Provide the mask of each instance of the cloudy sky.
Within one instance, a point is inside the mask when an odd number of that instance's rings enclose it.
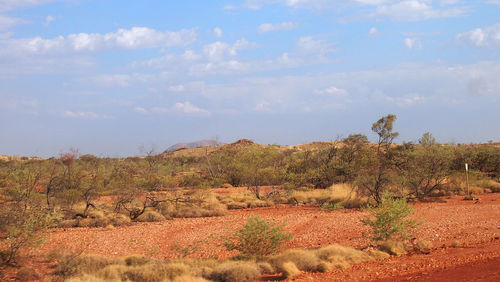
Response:
[[[109,156],[137,155],[141,146],[162,151],[173,143],[216,138],[227,143],[244,137],[262,143],[294,144],[318,140],[332,140],[353,133],[363,133],[374,139],[369,127],[381,116],[391,113],[399,116],[394,128],[401,133],[398,142],[416,140],[428,130],[441,142],[462,143],[500,141],[500,0],[247,0],[199,1],[47,0],[0,0],[0,154],[51,156],[76,146],[83,153]]]

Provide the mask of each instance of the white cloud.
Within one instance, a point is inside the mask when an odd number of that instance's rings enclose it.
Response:
[[[236,56],[238,51],[250,48],[256,46],[256,44],[250,42],[244,38],[238,40],[231,45],[225,42],[218,41],[204,46],[203,51],[204,55],[211,61],[219,61],[228,56],[232,56],[232,57]]]
[[[468,32],[458,34],[455,38],[459,41],[465,43],[474,47],[483,48],[491,48],[500,47],[500,23],[484,28],[478,28]]]
[[[349,94],[347,90],[342,89],[332,86],[330,86],[330,87],[318,90],[316,90],[316,93],[319,94],[332,96],[337,97],[344,97],[349,96]]]
[[[179,112],[181,112],[187,114],[205,115],[209,115],[210,113],[207,111],[191,104],[189,101],[187,101],[183,103],[177,103],[174,105],[174,109]]]
[[[93,120],[96,119],[111,119],[114,117],[106,115],[101,115],[94,112],[88,111],[87,112],[81,111],[73,111],[67,110],[62,113],[62,117],[71,118],[91,119]]]
[[[239,51],[257,46],[257,44],[250,42],[243,38],[231,44],[226,42],[217,41],[203,46],[200,51],[194,50],[188,50],[181,54],[174,54],[170,53],[163,56],[142,61],[132,62],[129,67],[135,69],[141,68],[150,69],[160,69],[169,72],[176,78],[181,79],[191,76],[234,75],[267,71],[295,68],[303,66],[309,66],[327,64],[331,62],[328,56],[328,54],[334,51],[332,44],[324,40],[317,39],[311,36],[308,36],[298,39],[296,50],[292,52],[284,52],[275,58],[242,60],[238,58]]]
[[[310,36],[304,36],[299,38],[297,45],[299,49],[308,53],[317,53],[323,55],[335,51],[331,47],[332,44],[329,43],[324,40],[316,39],[314,37]]]
[[[405,38],[403,41],[403,42],[408,49],[420,49],[422,48],[422,44],[420,39],[418,38]]]
[[[37,115],[38,113],[38,104],[37,100],[28,98],[24,98],[12,97],[6,96],[8,97],[0,97],[0,109],[2,109],[10,112],[14,112],[26,114]]]
[[[0,15],[0,31],[9,29],[11,27],[15,25],[21,24],[25,24],[27,22],[23,20],[22,19],[10,17],[2,15]]]
[[[170,113],[187,115],[198,116],[208,116],[212,114],[209,111],[202,109],[194,105],[190,102],[189,101],[185,101],[184,103],[179,102],[174,104],[172,107],[155,107],[151,108],[151,112],[158,114],[166,114]]]
[[[136,73],[130,74],[103,74],[82,78],[77,79],[76,82],[79,86],[84,85],[92,85],[105,88],[115,88],[113,87],[123,88],[128,87],[135,84],[143,83],[155,83],[159,81],[164,81],[168,80],[171,76],[171,74],[167,72],[159,72],[161,73],[151,74]]]
[[[398,21],[417,21],[440,18],[446,18],[463,16],[467,13],[467,9],[460,7],[452,7],[441,9],[434,8],[432,5],[432,1],[428,0],[414,0],[392,1],[387,5],[379,5],[390,1],[378,1],[363,1],[366,2],[373,2],[373,5],[377,5],[371,16],[376,18],[385,17]]]
[[[42,24],[46,27],[52,22],[56,20],[56,18],[52,16],[51,17],[50,15],[46,17],[44,23]]]
[[[78,74],[96,65],[94,58],[82,56],[75,56],[71,57],[63,56],[56,57],[36,56],[2,56],[0,53],[0,79],[5,76],[32,74]]]
[[[290,30],[295,28],[299,25],[297,23],[291,22],[281,22],[283,23],[278,23],[274,24],[268,23],[261,24],[258,29],[258,30],[260,33],[264,33],[273,31],[284,30]]]
[[[246,0],[243,5],[244,8],[252,9],[256,10],[261,8],[266,5],[276,4],[280,4],[288,7],[300,9],[312,9],[320,11],[330,10],[335,11],[342,11],[354,7],[368,7],[374,9],[368,12],[370,17],[383,19],[387,18],[398,21],[418,21],[439,18],[445,18],[463,16],[469,12],[468,8],[462,5],[464,1],[452,0],[441,0],[437,1],[431,0],[340,0],[336,1],[326,0]],[[495,3],[499,0],[488,0]],[[432,2],[437,2],[440,4],[436,5]]]
[[[0,12],[8,11],[21,8],[26,8],[41,5],[52,2],[61,1],[59,0],[0,0]]]
[[[145,108],[141,107],[135,107],[134,110],[134,112],[141,114],[144,114],[145,115],[149,113]]]
[[[46,39],[39,37],[32,38],[12,39],[5,41],[6,48],[4,48],[3,52],[30,54],[55,54],[81,52],[94,52],[106,50],[152,48],[178,46],[185,46],[192,43],[196,40],[196,29],[192,29],[188,30],[184,29],[176,32],[168,31],[158,31],[145,27],[134,27],[130,29],[120,29],[114,32],[104,34],[96,33],[85,33],[71,34],[65,37],[60,36],[50,39]]]
[[[179,85],[175,85],[169,86],[169,88],[168,89],[173,92],[181,92],[185,91],[185,86],[181,84]]]
[[[393,103],[400,107],[408,107],[413,106],[417,104],[420,104],[425,103],[427,99],[425,97],[418,94],[411,94],[400,97],[390,97],[388,96],[384,99],[388,102]]]
[[[370,36],[374,36],[378,35],[379,32],[378,31],[376,27],[371,27],[368,33]]]
[[[214,35],[219,38],[223,36],[223,32],[221,28],[219,27],[215,27],[213,31]]]
[[[253,110],[259,112],[267,112],[271,111],[270,104],[269,102],[265,101],[256,104]]]

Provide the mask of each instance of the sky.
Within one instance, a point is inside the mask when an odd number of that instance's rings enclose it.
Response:
[[[208,139],[230,142],[245,138],[264,144],[292,145],[306,142],[336,140],[354,133],[366,134],[370,140],[377,140],[370,125],[384,115],[394,114],[398,117],[393,129],[401,134],[396,142],[415,141],[429,130],[441,143],[462,143],[500,141],[500,0],[264,0],[182,1],[148,0],[136,1],[114,0],[0,0],[0,154],[49,157],[76,147],[81,153],[112,157],[138,155],[151,148],[159,152],[176,143]]]

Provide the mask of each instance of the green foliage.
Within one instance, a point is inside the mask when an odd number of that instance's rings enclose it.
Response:
[[[54,225],[55,222],[61,217],[55,212],[50,213],[41,207],[32,205],[24,209],[19,207],[18,203],[2,207],[0,219],[0,232],[4,233],[0,241],[0,263],[9,264],[16,263],[19,252],[22,248],[33,246],[37,246],[44,241],[46,230]]]
[[[228,250],[238,250],[243,257],[255,258],[267,256],[275,253],[280,249],[281,245],[292,238],[292,234],[283,230],[283,225],[276,226],[262,219],[258,216],[253,216],[248,218],[247,222],[242,229],[236,231],[233,236],[226,240],[224,244]]]
[[[451,174],[451,168],[453,157],[453,151],[448,147],[437,144],[430,133],[425,133],[420,142],[423,146],[401,146],[394,155],[393,160],[403,181],[403,185],[409,189],[408,194],[420,199],[432,195],[433,192],[439,190],[445,183]]]
[[[389,193],[385,192],[382,196],[381,201],[378,207],[370,206],[368,208],[372,216],[366,217],[361,219],[361,222],[371,228],[371,239],[377,242],[380,241],[385,241],[397,237],[407,238],[412,229],[413,229],[419,224],[414,220],[406,218],[413,212],[413,208],[408,205],[405,198],[397,199],[393,198]]]

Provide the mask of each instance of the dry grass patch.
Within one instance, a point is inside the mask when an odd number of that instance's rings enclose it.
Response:
[[[325,247],[316,250],[315,252],[318,257],[322,260],[329,261],[333,259],[331,258],[336,258],[341,259],[349,263],[357,263],[374,260],[371,256],[364,252],[353,248],[336,245],[333,245]]]
[[[149,211],[146,211],[135,219],[139,222],[157,222],[166,220],[166,218],[161,214],[157,212],[152,210],[147,210]]]
[[[418,252],[427,254],[430,253],[433,247],[433,246],[432,242],[425,240],[419,240],[413,244],[413,249]]]
[[[345,183],[341,184],[335,184],[326,189],[317,189],[293,191],[286,201],[291,204],[297,204],[312,205],[317,204],[321,205],[323,209],[331,209],[332,210],[342,208],[358,208],[366,204],[369,200],[365,197],[359,197],[350,184]]]
[[[405,242],[401,241],[396,241],[388,240],[384,242],[379,246],[380,250],[388,253],[392,255],[398,256],[406,254],[414,248],[409,244]]]
[[[242,193],[237,193],[226,196],[220,198],[221,203],[227,206],[227,209],[240,209],[249,208],[266,207],[273,206],[274,202],[270,200],[265,200],[257,199],[254,193],[251,193],[250,191],[246,191]]]
[[[298,268],[293,262],[289,261],[283,263],[281,271],[283,277],[288,279],[300,274],[301,272]]]
[[[319,249],[311,250],[302,250],[300,249],[287,251],[281,254],[267,259],[276,272],[280,273],[286,278],[290,278],[298,274],[302,271],[311,272],[324,272],[329,271],[335,268],[340,269],[348,268],[351,263],[358,263],[377,259],[377,257],[356,249],[335,245],[331,245]]]
[[[316,256],[314,252],[307,250],[296,249],[294,250],[289,250],[285,252],[270,259],[270,263],[276,271],[284,273],[284,269],[283,265],[288,262],[293,262],[298,269],[302,271],[315,272],[319,271],[320,267],[320,259]]]
[[[132,255],[127,257],[124,260],[126,265],[129,266],[134,266],[143,265],[151,261],[152,260],[142,255]]]
[[[231,261],[229,262],[223,263],[214,268],[209,278],[214,281],[227,282],[248,282],[257,280],[261,275],[258,265],[252,262],[235,262]]]

